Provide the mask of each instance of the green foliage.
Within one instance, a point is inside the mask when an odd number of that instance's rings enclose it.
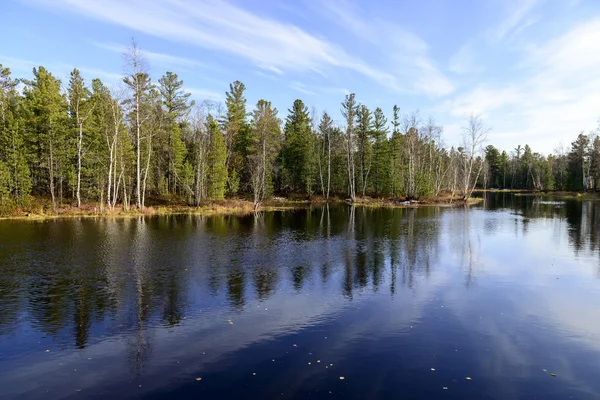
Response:
[[[208,164],[208,197],[213,200],[219,200],[224,198],[227,181],[227,169],[226,165],[227,151],[224,136],[215,120],[209,117],[208,127],[209,137]]]
[[[568,156],[569,163],[568,164],[568,175],[569,177],[567,186],[569,190],[580,191],[588,188],[585,181],[586,161],[586,157],[588,152],[589,138],[585,135],[582,132],[571,145],[572,147],[571,151]]]
[[[390,185],[389,179],[390,175],[390,143],[387,136],[388,134],[387,119],[384,115],[382,110],[378,107],[375,111],[373,117],[373,129],[372,134],[374,142],[373,145],[373,154],[372,181],[373,192],[375,195],[388,194]]]
[[[68,165],[74,153],[74,149],[68,135],[68,125],[67,114],[68,106],[66,98],[61,91],[61,82],[53,76],[43,66],[33,70],[34,77],[33,81],[27,81],[24,91],[23,109],[24,123],[27,127],[26,131],[26,145],[28,149],[28,161],[33,174],[33,185],[42,194],[50,194],[54,205],[56,205],[56,199],[64,194],[62,190]]]
[[[285,120],[283,131],[275,108],[266,100],[258,101],[250,119],[246,109],[245,85],[239,81],[231,82],[225,96],[225,107],[207,101],[194,105],[182,82],[174,72],[166,72],[154,86],[146,69],[140,61],[124,79],[128,93],[109,89],[97,78],[88,87],[78,69],[72,71],[68,85],[61,90],[61,82],[43,67],[34,69],[32,80],[13,80],[9,69],[0,65],[0,201],[4,210],[21,207],[29,201],[30,195],[51,197],[55,206],[64,201],[72,203],[79,197],[113,207],[120,203],[127,208],[134,197],[142,206],[145,198],[177,201],[198,204],[205,199],[222,199],[227,194],[244,196],[252,193],[257,202],[274,193],[291,191],[301,195],[348,196],[354,200],[356,195],[416,198],[463,190],[468,162],[473,159],[473,181],[488,187],[545,190],[596,190],[600,179],[600,139],[593,134],[579,135],[569,148],[544,157],[526,144],[505,152],[489,144],[483,153],[467,148],[444,149],[441,138],[442,128],[432,119],[421,121],[418,112],[401,114],[399,106],[393,106],[391,121],[387,120],[382,108],[371,109],[357,102],[354,94],[347,95],[342,104],[340,126],[336,126],[336,117],[324,112],[318,123],[301,100],[295,100]]]
[[[229,179],[228,182],[228,191],[232,194],[237,194],[240,188],[247,189],[247,187],[241,187],[240,183],[244,183],[248,182],[248,147],[250,144],[250,130],[247,123],[246,98],[244,97],[245,85],[239,81],[235,81],[229,85],[229,90],[226,94],[226,103],[227,111],[224,119],[222,122],[225,132],[225,140],[227,151],[227,166]]]
[[[284,131],[284,142],[282,152],[283,164],[285,181],[291,190],[311,194],[313,190],[314,178],[313,160],[314,134],[311,128],[308,109],[301,100],[296,100],[286,119]]]

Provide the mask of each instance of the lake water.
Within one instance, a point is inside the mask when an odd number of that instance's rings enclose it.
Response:
[[[332,208],[265,213],[257,216],[183,216],[32,221],[0,221],[0,397],[9,399],[118,398],[287,399],[596,399],[600,397],[600,202],[490,193],[485,203],[469,208],[371,209]]]

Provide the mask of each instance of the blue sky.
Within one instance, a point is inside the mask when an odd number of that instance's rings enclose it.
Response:
[[[2,7],[0,62],[11,69],[16,77],[30,77],[33,66],[44,65],[65,82],[72,67],[78,67],[87,79],[98,77],[108,84],[117,84],[124,71],[123,52],[134,37],[147,56],[155,81],[166,71],[177,72],[195,99],[222,100],[229,83],[237,79],[246,84],[249,109],[261,98],[272,101],[283,119],[295,98],[300,98],[310,107],[329,112],[341,125],[340,105],[346,93],[355,92],[358,100],[372,108],[381,107],[390,119],[394,103],[404,112],[418,109],[423,119],[433,116],[443,127],[446,146],[461,144],[461,129],[469,113],[481,113],[491,130],[487,142],[509,151],[519,144],[529,144],[536,151],[551,153],[561,142],[568,146],[580,131],[595,130],[600,116],[600,2],[596,0],[480,0],[382,1],[339,0],[256,1],[130,0],[4,0]]]

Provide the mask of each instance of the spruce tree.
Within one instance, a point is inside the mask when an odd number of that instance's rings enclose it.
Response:
[[[176,193],[177,189],[177,185],[178,177],[183,173],[184,161],[187,153],[187,149],[183,141],[182,127],[183,123],[182,119],[189,111],[194,103],[189,101],[190,93],[183,92],[183,81],[178,79],[178,75],[171,72],[166,72],[164,76],[159,79],[159,89],[165,111],[165,119],[161,137],[159,142],[162,146],[161,159],[162,163],[159,163],[159,168],[166,183],[166,192]]]
[[[227,152],[226,162],[228,173],[228,177],[227,188],[230,193],[235,194],[240,190],[240,184],[248,183],[248,164],[249,128],[247,121],[246,100],[244,96],[245,86],[241,81],[235,81],[229,85],[229,90],[226,94],[226,105],[227,109],[225,117],[222,124],[225,131],[225,140]]]
[[[382,109],[377,107],[373,115],[373,129],[372,133],[373,139],[373,175],[372,179],[375,195],[380,195],[385,192],[388,186],[388,182],[390,159],[390,154],[389,143],[387,139],[388,130],[387,123],[388,122],[383,113]]]
[[[61,92],[61,82],[43,67],[33,69],[34,79],[27,82],[24,92],[25,94],[24,105],[25,119],[24,123],[28,126],[27,144],[30,148],[29,157],[30,168],[34,171],[34,184],[42,194],[50,193],[53,208],[57,206],[57,197],[62,198],[62,187],[67,168],[70,147],[67,138],[67,100]],[[47,191],[43,191],[42,187],[46,185]]]
[[[292,108],[286,118],[284,143],[283,152],[283,166],[287,184],[294,191],[312,194],[312,184],[315,178],[312,176],[312,159],[313,137],[308,109],[300,99],[294,101]]]
[[[227,182],[227,168],[226,164],[227,154],[227,149],[223,133],[215,120],[209,116],[208,125],[209,144],[208,151],[208,180],[207,195],[212,200],[220,200],[224,198]]]

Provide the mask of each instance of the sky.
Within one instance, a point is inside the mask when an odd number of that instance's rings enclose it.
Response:
[[[0,63],[10,68],[15,77],[31,78],[33,67],[43,65],[66,83],[70,71],[76,66],[87,79],[99,78],[109,85],[118,85],[125,71],[123,54],[134,39],[146,56],[155,82],[168,70],[177,73],[194,99],[223,101],[230,81],[243,81],[250,111],[259,99],[270,100],[277,108],[282,119],[298,97],[319,113],[326,111],[342,126],[340,107],[345,95],[354,92],[358,101],[373,109],[380,106],[390,120],[395,103],[404,114],[418,109],[423,120],[432,117],[443,127],[445,146],[459,145],[468,115],[481,114],[490,131],[486,142],[507,151],[528,143],[534,151],[549,154],[561,144],[568,146],[580,132],[596,130],[600,113],[600,0],[371,0],[279,0],[125,0],[4,0],[2,6]]]

